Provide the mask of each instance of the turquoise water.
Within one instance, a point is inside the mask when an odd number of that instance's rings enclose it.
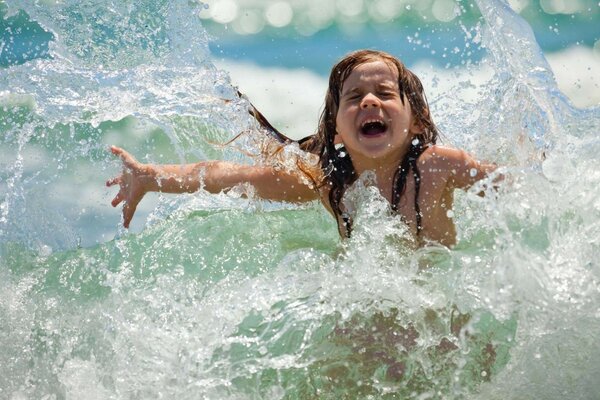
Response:
[[[516,399],[597,399],[600,349],[600,173],[598,169],[600,112],[596,105],[578,109],[559,89],[546,55],[560,47],[578,46],[592,54],[597,40],[598,5],[581,1],[585,10],[570,15],[548,14],[532,3],[518,15],[500,1],[458,2],[458,13],[449,22],[427,22],[413,9],[382,26],[372,43],[365,38],[376,29],[374,16],[366,17],[363,34],[345,32],[347,22],[337,20],[315,32],[293,33],[312,3],[294,2],[295,17],[281,30],[270,27],[253,36],[235,36],[236,20],[224,27],[206,19],[203,5],[186,1],[47,1],[4,1],[0,88],[0,399],[309,399],[313,398]],[[273,121],[294,131],[306,118],[314,126],[312,93],[323,93],[322,77],[333,61],[352,47],[374,46],[376,42],[410,62],[425,80],[431,105],[445,141],[503,165],[508,177],[504,186],[482,199],[473,193],[458,193],[454,213],[460,242],[454,250],[432,245],[415,251],[400,220],[389,216],[385,202],[367,187],[354,193],[358,209],[354,237],[341,242],[330,216],[316,204],[295,206],[242,198],[244,188],[220,195],[151,196],[142,203],[130,232],[119,227],[119,212],[108,205],[114,193],[103,182],[118,172],[119,163],[106,152],[109,143],[124,146],[145,162],[187,162],[213,158],[250,162],[266,138],[247,114],[244,100],[237,99],[228,70],[258,87],[257,100],[276,102]],[[251,2],[239,2],[240,15],[252,15]],[[246,132],[233,146],[217,146],[241,132]],[[280,76],[292,86],[268,85]]]

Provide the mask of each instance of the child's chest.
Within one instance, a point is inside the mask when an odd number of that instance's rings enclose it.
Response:
[[[425,237],[438,241],[443,237],[454,232],[451,212],[453,204],[453,198],[452,191],[447,190],[447,174],[425,170],[420,172],[418,182],[411,170],[407,176],[404,191],[396,205],[397,212],[407,224],[412,233],[416,236],[418,221],[417,214],[420,213],[421,234]],[[393,188],[390,184],[390,187],[381,189],[382,195],[392,204]]]
[[[421,172],[418,190],[414,177],[410,174],[406,184],[406,190],[400,198],[397,208],[399,213],[415,235],[417,234],[417,211],[420,214],[421,237],[447,245],[453,244],[455,240],[455,227],[452,219],[453,197],[453,191],[448,189],[447,174],[426,171]]]
[[[454,226],[449,212],[452,208],[453,197],[451,191],[446,190],[447,179],[445,175],[430,170],[421,171],[418,186],[412,170],[407,175],[404,190],[397,203],[396,211],[407,225],[413,236],[417,237],[417,212],[420,212],[421,236],[446,244],[446,237],[454,237]],[[356,210],[346,202],[342,202],[340,209],[341,214],[335,215],[341,237],[348,237],[348,226],[352,226],[354,222],[354,214]],[[393,195],[393,186],[389,184],[378,188],[381,195],[391,204]],[[333,214],[329,202],[324,200],[328,197],[328,191],[327,194],[322,193],[321,197],[326,208]]]

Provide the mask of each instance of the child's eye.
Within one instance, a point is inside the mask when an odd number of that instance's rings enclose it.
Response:
[[[345,98],[346,101],[355,101],[359,99],[360,99],[361,96],[358,94],[348,94],[350,95],[346,95]]]
[[[384,92],[380,92],[379,95],[384,98],[392,98],[396,96],[397,94],[396,92],[392,91],[382,91]]]

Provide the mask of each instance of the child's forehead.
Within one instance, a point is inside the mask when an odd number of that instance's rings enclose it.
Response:
[[[348,74],[342,83],[342,88],[348,84],[353,85],[359,84],[365,82],[379,84],[390,84],[397,87],[399,74],[396,66],[390,62],[379,59],[373,59],[356,65]]]

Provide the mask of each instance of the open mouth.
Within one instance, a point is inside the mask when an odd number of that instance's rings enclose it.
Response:
[[[368,120],[363,123],[360,128],[361,133],[366,136],[375,136],[384,133],[387,129],[387,125],[384,121],[378,120]]]

